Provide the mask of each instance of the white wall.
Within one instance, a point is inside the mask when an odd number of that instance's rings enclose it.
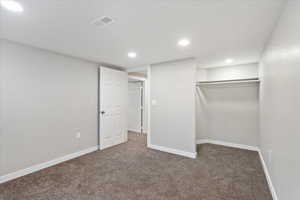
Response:
[[[249,63],[251,64],[238,65],[221,67],[209,68],[199,68],[197,69],[197,73],[198,81],[213,81],[224,80],[241,79],[254,78],[258,77],[258,63]]]
[[[196,104],[197,114],[196,112],[197,128],[197,140],[206,139],[216,140],[220,141],[240,144],[254,146],[258,146],[258,133],[259,129],[258,118],[259,111],[258,96],[258,83],[244,83],[238,84],[219,85],[208,85],[197,87]],[[231,67],[207,68],[205,72],[208,80],[218,80],[250,78],[257,77],[258,68],[256,64],[254,65],[243,65]],[[198,78],[199,76],[199,70],[198,72]]]
[[[46,51],[1,40],[1,57],[0,61],[1,71],[0,75],[1,85],[1,102],[0,106],[1,132],[2,136],[0,141],[2,146],[1,153],[1,167],[0,176],[47,161],[97,145],[97,65],[77,59],[56,54]],[[76,140],[75,135],[77,132],[81,132],[81,138]]]
[[[299,155],[300,151],[300,134],[299,129],[300,119],[299,115],[300,111],[300,29],[299,21],[300,17],[300,1],[289,0],[269,43],[268,44],[261,61],[261,70],[260,77],[262,81],[260,89],[260,125],[261,123],[260,137],[261,149],[279,200],[298,200],[300,196],[300,159]]]
[[[199,81],[207,81],[208,80],[207,77],[207,70],[203,68],[199,68],[199,66],[196,70],[196,80]]]
[[[151,66],[151,97],[152,101],[151,110],[151,144],[159,146],[182,151],[191,153],[195,153],[195,98],[196,64],[194,60],[184,60],[186,61],[181,61],[169,63],[165,63]],[[153,105],[153,101],[156,101],[157,105]]]
[[[3,60],[3,51],[4,53],[3,44],[3,40],[0,39],[0,178],[3,173],[4,173],[3,158],[3,117],[4,117],[2,113],[3,113],[3,97],[4,83],[2,77],[1,79],[1,75],[4,73]]]

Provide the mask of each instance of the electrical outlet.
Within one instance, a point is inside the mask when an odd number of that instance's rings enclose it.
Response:
[[[78,140],[81,136],[81,133],[79,132],[76,133],[76,137]]]

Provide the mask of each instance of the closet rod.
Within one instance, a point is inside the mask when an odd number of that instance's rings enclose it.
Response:
[[[197,82],[197,84],[198,86],[203,85],[209,85],[220,84],[235,83],[256,83],[260,82],[259,78],[249,78],[247,79],[237,79],[227,80],[211,81],[201,81]]]

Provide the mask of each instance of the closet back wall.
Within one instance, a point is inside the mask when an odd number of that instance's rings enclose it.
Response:
[[[253,78],[257,78],[258,76],[258,63],[251,63],[249,64],[239,65],[223,67],[210,68],[206,70],[206,74],[207,80],[211,81],[226,80],[244,79]]]
[[[1,44],[0,49],[0,73],[1,97],[0,101],[1,135],[1,167],[0,176],[4,175],[67,155],[76,152],[92,147],[97,146],[97,64],[57,54],[47,51],[2,40],[0,40]],[[80,139],[76,138],[77,131],[81,133]]]
[[[196,97],[197,140],[207,139],[252,146],[258,146],[258,138],[259,134],[258,117],[259,112],[258,97],[258,83],[244,83],[240,84],[236,83],[235,84],[198,86]],[[211,81],[231,79],[241,79],[257,77],[258,75],[258,64],[249,64],[230,67],[211,68],[203,70],[203,69],[198,70],[198,73],[197,77],[201,77],[203,79],[197,81]],[[198,74],[200,73],[205,73],[205,76]]]

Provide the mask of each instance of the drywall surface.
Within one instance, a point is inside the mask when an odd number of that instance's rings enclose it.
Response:
[[[3,42],[0,38],[0,176],[2,175],[4,170],[3,165],[3,133],[2,135],[3,129],[3,117],[4,117],[2,113],[3,113],[3,106],[2,108],[3,102],[3,88],[4,90],[3,83],[4,83],[2,77],[1,79],[1,74],[3,74],[3,53],[4,51],[3,46]]]
[[[299,128],[300,120],[299,116],[300,110],[300,39],[300,28],[299,24],[300,14],[300,1],[289,0],[287,5],[280,19],[262,58],[260,69],[261,86],[260,91],[260,141],[262,153],[268,169],[279,200],[298,200],[300,196],[300,183],[299,179],[300,175],[300,147],[299,143],[300,139]]]
[[[196,70],[196,80],[199,81],[207,81],[207,69],[201,68],[198,67]]]
[[[204,139],[209,139],[252,146],[258,146],[258,133],[259,129],[258,122],[258,115],[259,111],[258,100],[258,84],[254,83],[244,83],[244,84],[204,86],[198,87],[197,90],[196,100],[197,104],[197,112],[196,116],[197,122],[197,140]]]
[[[202,139],[208,139],[209,137],[209,128],[208,113],[209,115],[208,108],[208,104],[206,98],[206,94],[203,92],[205,91],[198,86],[196,88],[196,130],[196,140],[198,141]]]
[[[236,84],[198,86],[196,96],[196,120],[197,140],[206,139],[216,140],[252,146],[258,146],[259,128],[259,122],[258,118],[259,114],[258,93],[258,89],[259,85],[256,83],[234,83]],[[200,77],[199,73],[205,74],[201,77],[207,77],[206,81],[213,81],[233,79],[241,79],[258,77],[258,64],[248,64],[244,65],[223,67],[213,68],[201,69],[197,71],[197,77]],[[203,78],[199,81],[205,81]]]
[[[195,110],[195,98],[196,64],[193,60],[184,60],[186,61],[181,61],[156,65],[151,66],[151,108],[151,144],[191,153],[195,153]]]
[[[97,65],[92,63],[56,54],[46,51],[5,41],[1,41],[1,71],[0,75],[1,85],[1,94],[0,115],[1,119],[2,169],[0,175],[3,175],[38,164],[97,145]],[[79,131],[81,136],[78,140],[76,136]]]
[[[197,81],[212,81],[227,80],[238,79],[257,78],[258,76],[258,63],[249,63],[251,64],[247,64],[239,65],[222,67],[208,68],[198,68],[197,71]]]

